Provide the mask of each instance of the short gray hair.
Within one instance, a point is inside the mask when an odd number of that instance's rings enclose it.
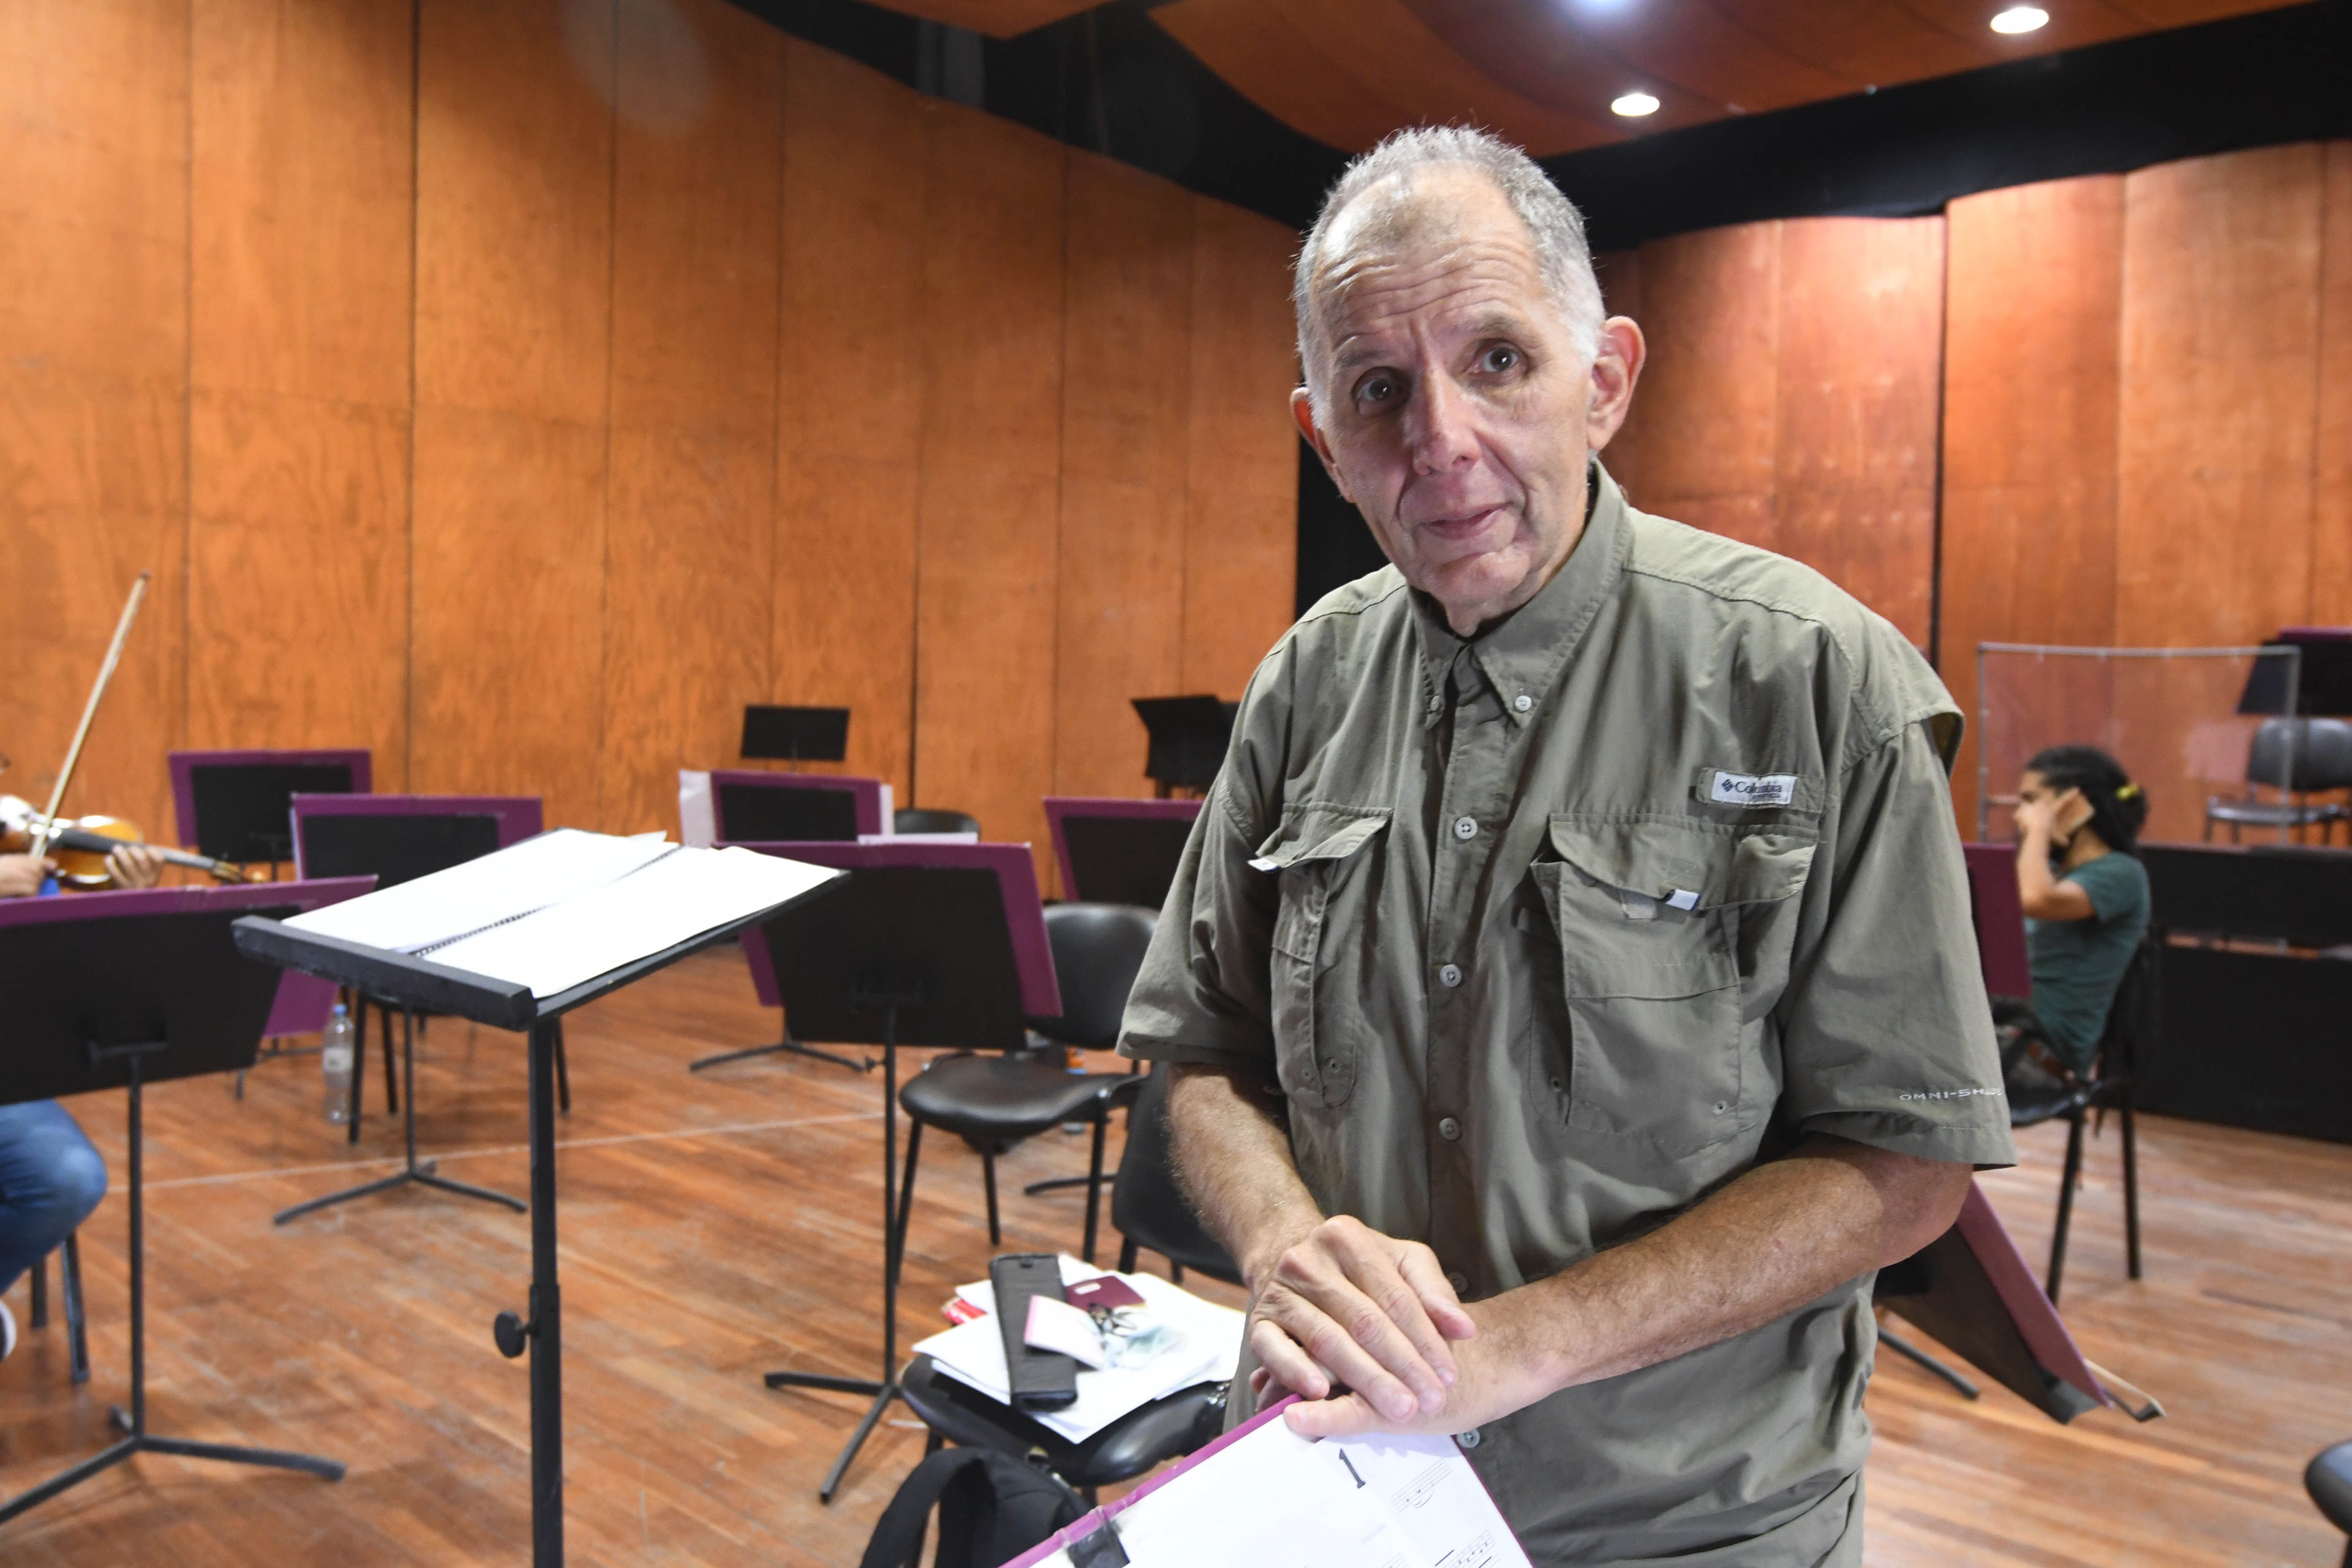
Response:
[[[1484,131],[1465,126],[1414,127],[1393,132],[1349,165],[1328,193],[1296,262],[1293,293],[1299,357],[1318,416],[1323,410],[1326,389],[1318,384],[1317,352],[1320,334],[1314,297],[1330,230],[1338,216],[1354,200],[1382,182],[1433,166],[1465,166],[1492,181],[1529,232],[1548,295],[1559,313],[1576,351],[1588,364],[1596,357],[1605,310],[1580,213],[1524,151]]]

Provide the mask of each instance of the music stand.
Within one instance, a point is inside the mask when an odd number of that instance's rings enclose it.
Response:
[[[1229,704],[1211,694],[1130,700],[1146,727],[1149,740],[1145,773],[1155,782],[1159,798],[1168,798],[1174,788],[1205,789],[1213,782],[1230,743],[1231,731],[1238,703]]]
[[[770,1372],[765,1384],[867,1395],[873,1401],[819,1489],[820,1500],[829,1504],[852,1461],[900,1389],[896,1354],[896,1308],[909,1205],[902,1200],[898,1152],[898,1047],[903,1044],[1011,1051],[1024,1045],[1027,1016],[1057,1016],[1062,1008],[1029,849],[1023,845],[782,845],[749,847],[852,872],[840,891],[819,906],[788,912],[761,927],[754,965],[780,994],[793,1037],[881,1045],[885,1086],[882,1374],[875,1380],[790,1371]]]
[[[1979,951],[1980,968],[1990,994],[2026,999],[2032,996],[2032,980],[2016,869],[2017,848],[2010,845],[1963,844],[1971,903],[1972,923]]]
[[[366,878],[303,884],[173,889],[11,900],[0,905],[0,987],[10,999],[9,1049],[0,1055],[0,1103],[21,1103],[111,1089],[127,1089],[127,1187],[130,1317],[130,1404],[109,1412],[121,1438],[100,1452],[0,1505],[0,1522],[10,1519],[139,1454],[151,1453],[291,1469],[339,1481],[346,1471],[339,1461],[292,1452],[163,1436],[147,1429],[143,1188],[143,1089],[152,1084],[249,1067],[279,991],[281,976],[270,966],[241,958],[231,938],[232,921],[257,910],[287,916],[367,892]]]
[[[502,1310],[492,1322],[492,1341],[508,1359],[530,1355],[533,1568],[557,1568],[563,1561],[561,1306],[556,1225],[555,1063],[562,1016],[774,916],[773,908],[716,927],[554,995],[540,998],[527,987],[407,955],[301,931],[269,919],[245,918],[232,927],[238,952],[392,996],[405,1006],[448,1014],[506,1030],[527,1032],[532,1280],[526,1315]],[[819,899],[843,879],[835,879],[793,902]]]
[[[179,842],[212,858],[244,865],[268,863],[272,868],[291,857],[290,800],[294,793],[368,794],[372,788],[371,756],[365,749],[316,750],[180,751],[168,753]]]
[[[1044,802],[1066,898],[1076,900],[1134,905],[1155,910],[1163,905],[1202,804],[1196,800],[1046,796]]]
[[[1911,1258],[1881,1270],[1874,1287],[1874,1301],[1904,1317],[2063,1425],[2094,1407],[2115,1407],[2143,1422],[2162,1416],[2163,1409],[2152,1397],[2136,1409],[2107,1386],[2129,1387],[2085,1360],[1980,1189],[1972,1182],[1957,1222],[1941,1237]],[[1878,1336],[1888,1347],[1916,1362],[1972,1400],[1980,1394],[1966,1376],[1882,1326]]]
[[[745,760],[818,761],[837,762],[845,760],[846,740],[851,710],[847,708],[746,705],[740,754]]]
[[[400,885],[508,847],[543,830],[540,797],[300,795],[291,799],[297,877],[373,874],[379,889]],[[358,1004],[347,1131],[347,1142],[357,1142],[368,1005],[373,1001],[381,1022],[387,1094],[404,1116],[404,1167],[394,1174],[292,1205],[273,1217],[278,1226],[319,1209],[413,1184],[502,1205],[520,1214],[528,1205],[506,1194],[437,1175],[436,1162],[417,1160],[414,1054],[417,1018],[413,1009],[402,1006],[401,1091],[394,1096],[392,1034],[393,1003],[356,991]],[[568,1088],[559,1055],[559,1102],[568,1111]]]
[[[887,833],[885,807],[887,786],[878,779],[832,775],[807,775],[716,769],[708,775],[714,806],[715,843],[757,846],[782,843],[848,842]],[[863,1072],[871,1070],[877,1063],[812,1047],[793,1038],[788,1027],[778,1042],[712,1054],[689,1063],[689,1071],[773,1054],[793,1054]]]

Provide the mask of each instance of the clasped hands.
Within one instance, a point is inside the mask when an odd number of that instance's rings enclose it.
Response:
[[[1521,1407],[1542,1394],[1531,1368],[1516,1362],[1493,1302],[1465,1308],[1426,1245],[1389,1237],[1349,1216],[1325,1218],[1281,1249],[1271,1265],[1250,1273],[1255,1294],[1245,1333],[1259,1365],[1250,1384],[1261,1409],[1291,1392],[1301,1397],[1285,1419],[1302,1436],[1341,1436],[1373,1431],[1459,1433]]]

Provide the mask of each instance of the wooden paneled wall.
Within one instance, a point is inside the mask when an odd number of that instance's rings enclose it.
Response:
[[[1238,689],[1290,616],[1296,524],[1286,262],[1296,237],[1277,225],[908,89],[707,0],[20,0],[0,79],[0,550],[15,610],[0,619],[0,752],[16,759],[0,791],[44,794],[131,577],[152,567],[155,587],[68,805],[169,821],[162,753],[172,746],[369,745],[381,789],[541,793],[552,821],[624,830],[675,824],[675,770],[730,763],[746,701],[849,704],[853,769],[891,778],[902,801],[972,810],[992,837],[1044,840],[1044,793],[1145,793],[1132,695]]]
[[[2286,624],[2352,624],[2352,142],[2295,144],[1987,193],[1954,202],[1942,218],[1784,220],[1687,235],[1600,258],[1611,306],[1641,321],[1652,352],[1627,426],[1604,456],[1639,505],[1809,561],[1929,647],[1963,711],[1975,718],[1975,647],[1982,640],[2178,647],[2261,642]],[[1976,760],[1972,735],[1955,773],[1956,805],[1973,832]]]
[[[1604,258],[1601,274],[1613,308],[1643,322],[1651,353],[1630,419],[1603,457],[1637,505],[1806,561],[1877,609],[1923,647],[1931,633],[1944,235],[1941,218],[1894,220],[1840,218],[1776,221],[1677,237]]]

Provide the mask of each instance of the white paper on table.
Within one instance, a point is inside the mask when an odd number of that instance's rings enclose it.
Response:
[[[628,876],[430,952],[432,961],[530,987],[536,997],[551,996],[719,926],[786,902],[842,874],[836,870],[738,847],[720,849],[677,847]]]
[[[1317,1441],[1299,1437],[1278,1416],[1114,1511],[1110,1523],[1132,1568],[1217,1568],[1244,1561],[1275,1568],[1528,1568],[1528,1562],[1482,1483],[1450,1437],[1380,1436]],[[1044,1558],[1039,1568],[1068,1568],[1066,1551]]]
[[[1073,1441],[1082,1441],[1144,1405],[1199,1383],[1230,1376],[1237,1363],[1245,1320],[1241,1312],[1210,1302],[1153,1275],[1120,1275],[1177,1336],[1167,1351],[1140,1366],[1080,1370],[1076,1377],[1076,1400],[1064,1408],[1023,1413]],[[961,1287],[957,1294],[991,1314],[954,1327],[914,1345],[915,1352],[929,1355],[944,1373],[997,1401],[1011,1405],[1010,1386],[1000,1329],[993,1310],[993,1290],[982,1283]],[[1105,1272],[1065,1255],[1060,1261],[1064,1284]]]
[[[284,923],[291,929],[410,954],[533,912],[624,878],[673,851],[661,834],[623,837],[559,828],[440,872],[290,918]]]

